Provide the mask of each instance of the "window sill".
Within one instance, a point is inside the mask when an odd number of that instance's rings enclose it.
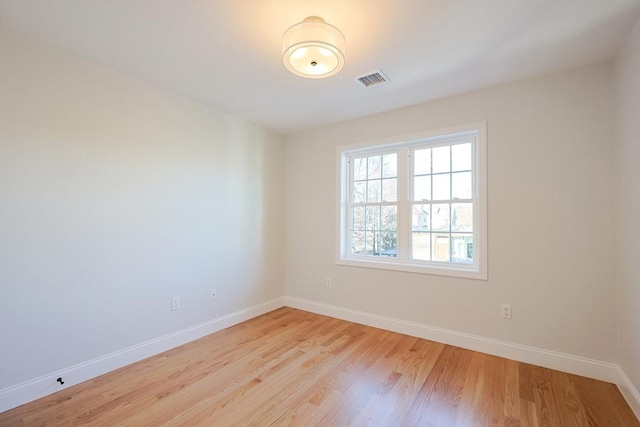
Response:
[[[469,268],[459,267],[451,267],[448,265],[425,265],[395,262],[388,262],[378,259],[373,260],[358,258],[338,258],[335,263],[340,265],[364,268],[371,268],[405,272],[462,278],[480,280],[487,280],[487,276],[486,271],[480,271],[474,267]]]

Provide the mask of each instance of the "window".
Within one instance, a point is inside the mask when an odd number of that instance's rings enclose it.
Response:
[[[435,131],[391,141],[339,148],[340,173],[339,180],[340,190],[338,263],[349,265],[482,279],[486,279],[486,123],[478,123],[455,128]]]

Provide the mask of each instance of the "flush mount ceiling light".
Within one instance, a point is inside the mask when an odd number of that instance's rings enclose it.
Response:
[[[339,72],[344,64],[344,35],[335,27],[327,23],[321,17],[311,16],[306,18],[301,22],[292,26],[283,35],[283,61],[287,69],[298,76],[309,78],[323,78],[331,76]]]

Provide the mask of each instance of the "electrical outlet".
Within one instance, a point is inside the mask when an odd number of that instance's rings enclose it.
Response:
[[[171,311],[175,311],[180,309],[180,297],[173,297],[171,300]]]
[[[332,279],[330,278],[326,278],[325,285],[326,288],[332,288]]]
[[[217,299],[217,290],[216,288],[212,288],[210,291],[210,300],[213,301]]]
[[[501,317],[504,319],[510,319],[512,318],[512,314],[511,305],[506,304],[502,304],[501,307]]]

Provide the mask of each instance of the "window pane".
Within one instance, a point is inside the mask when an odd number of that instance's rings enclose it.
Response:
[[[372,157],[368,157],[368,179],[381,178],[382,164],[381,166],[381,156],[374,156]]]
[[[352,214],[352,230],[365,230],[365,208],[361,206],[353,207]]]
[[[420,260],[430,260],[430,240],[431,234],[423,232],[412,232],[412,258]]]
[[[371,180],[367,182],[367,202],[372,203],[377,203],[381,201],[381,180]]]
[[[446,146],[442,147],[432,148],[432,153],[433,173],[446,172],[450,172],[450,146]]]
[[[380,230],[380,206],[366,206],[366,217],[365,221],[366,229],[368,231]]]
[[[449,231],[449,225],[450,221],[449,216],[449,204],[433,204],[432,207],[432,225],[432,230],[441,231]]]
[[[451,262],[455,263],[472,264],[473,262],[473,238],[471,234],[453,234],[451,239],[452,251],[452,255]]]
[[[451,223],[451,231],[458,231],[473,232],[473,203],[461,203],[459,204],[452,204]]]
[[[432,234],[432,243],[433,255],[432,260],[436,261],[449,262],[450,258],[450,238],[448,234]]]
[[[420,176],[414,178],[414,200],[416,201],[431,200],[431,176]]]
[[[452,199],[472,199],[472,176],[471,172],[461,172],[452,174]]]
[[[426,231],[430,230],[430,213],[431,205],[425,204],[413,205],[412,226],[412,231]]]
[[[360,254],[364,252],[365,250],[365,232],[355,231],[352,234],[352,241],[351,239],[352,247],[352,253],[355,254]]]
[[[381,230],[385,231],[389,231],[396,232],[397,230],[397,206],[383,206],[381,209]]]
[[[443,174],[439,175],[432,175],[433,183],[433,200],[450,200],[450,174]]]
[[[395,177],[390,179],[382,179],[383,185],[383,191],[382,200],[386,202],[393,202],[397,201],[397,180]]]
[[[355,182],[354,184],[353,203],[364,203],[366,200],[366,181],[361,181],[359,182]]]
[[[354,180],[365,180],[367,177],[366,171],[367,163],[367,159],[365,158],[355,158],[354,160],[353,158],[354,174]]]
[[[365,248],[364,255],[373,255],[374,247],[374,233],[372,232],[366,232],[365,235]]]
[[[383,177],[386,178],[393,177],[391,178],[397,177],[397,154],[393,154],[383,155]]]
[[[431,149],[421,149],[414,151],[414,175],[429,174],[431,171]]]
[[[376,256],[380,256],[381,238],[381,233],[379,232],[374,232],[373,235],[373,247],[372,254]]]
[[[397,237],[396,233],[388,232],[380,232],[379,247],[379,255],[389,257],[397,257]]]
[[[470,142],[465,144],[460,144],[452,146],[452,170],[454,171],[471,170],[471,157],[472,152]]]

